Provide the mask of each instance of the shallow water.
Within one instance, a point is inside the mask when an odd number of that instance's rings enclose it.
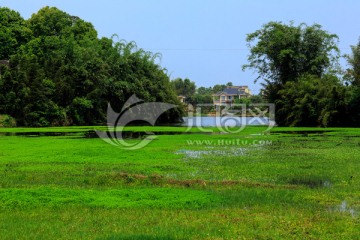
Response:
[[[183,154],[186,158],[193,159],[198,159],[203,157],[204,156],[240,156],[245,155],[246,151],[246,149],[244,148],[233,148],[229,149],[225,149],[219,150],[220,149],[212,150],[189,150],[183,149],[179,150],[174,154]]]
[[[349,206],[346,200],[345,200],[338,206],[337,206],[335,210],[336,210],[343,213],[348,213],[353,217],[357,217],[357,211],[353,208]]]

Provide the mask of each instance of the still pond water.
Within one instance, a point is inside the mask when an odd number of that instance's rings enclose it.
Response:
[[[239,117],[235,116],[233,117],[226,116],[222,117],[184,117],[184,123],[181,125],[191,127],[191,126],[196,127],[200,126],[203,127],[216,127],[220,126],[225,127],[235,127],[247,125],[267,125],[274,124],[274,122],[270,120],[266,117]]]

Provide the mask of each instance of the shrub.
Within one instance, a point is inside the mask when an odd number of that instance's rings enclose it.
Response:
[[[8,115],[0,115],[0,127],[16,127],[16,120],[12,117]]]

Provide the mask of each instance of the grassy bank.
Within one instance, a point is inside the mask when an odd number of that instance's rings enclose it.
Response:
[[[0,226],[2,239],[276,239],[280,238],[303,239],[356,239],[360,233],[360,137],[360,129],[275,128],[265,133],[266,127],[250,127],[239,133],[233,134],[203,134],[194,128],[192,134],[160,135],[146,147],[135,151],[131,151],[112,146],[97,138],[83,138],[81,132],[92,131],[94,127],[72,127],[67,128],[17,129],[0,129],[0,132],[77,132],[81,134],[58,136],[10,136],[0,135]],[[186,128],[176,127],[130,127],[127,131],[184,132]],[[127,142],[136,142],[140,139],[131,139]]]

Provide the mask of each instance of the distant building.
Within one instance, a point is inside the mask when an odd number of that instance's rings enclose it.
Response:
[[[231,104],[235,102],[235,99],[246,98],[250,97],[252,96],[251,92],[248,87],[249,86],[228,86],[222,91],[212,95],[213,99],[213,104],[216,105],[226,105]]]
[[[186,97],[182,95],[179,95],[178,98],[181,103],[185,103],[185,101]]]

